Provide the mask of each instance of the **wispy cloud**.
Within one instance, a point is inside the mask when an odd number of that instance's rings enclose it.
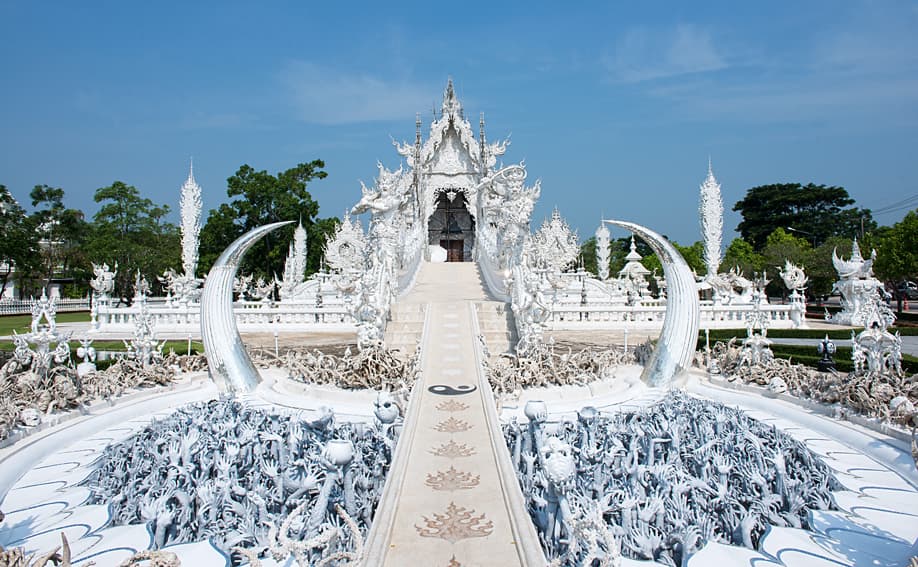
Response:
[[[751,55],[763,49],[754,45],[730,45],[729,72],[688,74],[688,69],[715,70],[719,61],[724,68],[728,65],[708,35],[694,33],[695,40],[671,40],[660,53],[669,53],[665,61],[673,61],[673,48],[678,45],[687,46],[685,64],[647,64],[643,71],[636,68],[629,74],[620,70],[620,80],[647,81],[639,85],[646,95],[666,101],[669,114],[689,120],[730,120],[752,124],[809,123],[838,124],[849,128],[856,122],[869,125],[914,125],[918,119],[918,38],[912,31],[918,22],[915,14],[882,14],[865,7],[851,13],[832,26],[817,30],[788,49],[769,49],[768,59]],[[648,81],[661,77],[674,77],[669,81]],[[686,69],[678,78],[678,69]]]
[[[304,121],[323,124],[336,124],[405,119],[430,106],[432,93],[439,92],[434,87],[405,80],[394,80],[382,79],[363,72],[355,73],[339,70],[301,61],[295,61],[286,65],[280,74],[281,85],[287,91],[298,118]]]
[[[653,29],[645,27],[632,28],[619,39],[611,53],[605,56],[603,61],[613,80],[628,83],[634,83],[683,75],[715,71],[726,68],[729,64],[715,45],[710,32],[692,24],[679,24],[674,27],[663,29]]]

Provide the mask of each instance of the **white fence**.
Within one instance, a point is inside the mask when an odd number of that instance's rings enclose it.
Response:
[[[354,320],[347,306],[342,304],[317,307],[314,303],[254,302],[234,302],[234,307],[237,323],[241,331],[253,332],[278,330],[284,331],[354,330]],[[152,305],[148,304],[148,311],[157,332],[200,333],[200,304],[176,305]],[[106,305],[99,305],[94,313],[93,330],[100,332],[121,332],[133,330],[135,316],[140,310],[136,307],[113,307]]]
[[[662,327],[666,309],[665,305],[637,305],[633,306],[619,305],[596,306],[582,305],[554,305],[547,326],[554,330],[642,328],[649,329]],[[742,328],[746,326],[747,319],[753,315],[756,308],[752,305],[716,305],[704,300],[701,304],[700,319],[700,327],[712,329],[723,328]],[[804,305],[799,304],[761,304],[758,309],[770,328],[805,328]]]
[[[23,300],[17,299],[7,299],[0,301],[0,316],[5,315],[31,314],[33,307],[38,301],[34,299]],[[56,310],[58,313],[65,312],[88,311],[90,308],[90,302],[88,298],[70,299],[63,299],[59,298],[55,300]]]

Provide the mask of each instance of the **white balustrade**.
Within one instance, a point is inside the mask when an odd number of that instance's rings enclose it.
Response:
[[[270,330],[277,329],[281,331],[310,330],[332,330],[332,328],[353,328],[354,320],[348,307],[343,304],[329,304],[318,307],[313,303],[283,303],[241,301],[234,303],[234,310],[239,328],[244,331]],[[148,304],[149,313],[157,330],[166,332],[177,331],[197,332],[200,327],[200,307],[197,303],[173,305],[163,303],[152,305]],[[116,307],[100,304],[97,311],[98,332],[117,331],[132,328],[138,311],[136,307]]]
[[[22,300],[18,299],[5,299],[0,302],[0,316],[5,315],[30,314],[37,300],[33,299]],[[79,298],[75,299],[67,298],[58,298],[55,300],[56,312],[65,312],[88,311],[90,308],[90,302],[88,298]]]
[[[661,328],[666,309],[664,301],[649,305],[568,305],[558,304],[552,305],[551,315],[546,325],[553,330],[644,328]],[[702,302],[700,313],[700,325],[705,328],[745,328],[747,318],[755,311],[754,305],[739,305],[735,306],[715,305],[710,302]],[[759,311],[769,321],[769,328],[800,328],[805,326],[800,306],[793,304],[768,304],[759,306]]]

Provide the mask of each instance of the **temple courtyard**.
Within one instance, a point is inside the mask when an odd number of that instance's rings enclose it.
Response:
[[[805,270],[787,259],[779,275],[789,301],[769,299],[767,275],[720,270],[723,204],[711,164],[698,195],[707,274],[697,277],[677,248],[654,228],[615,218],[602,218],[595,235],[596,274],[584,268],[580,240],[557,210],[533,231],[530,216],[543,188],[527,180],[526,164],[502,164],[508,141],[488,141],[483,115],[475,133],[450,81],[425,137],[418,118],[415,141],[394,144],[402,167],[380,172],[323,245],[321,268],[307,277],[307,230],[296,219],[255,227],[227,246],[203,279],[196,276],[201,191],[191,170],[181,192],[183,272],[163,275],[165,297],[153,297],[144,274],[137,274],[129,306],[114,294],[117,264],[95,263],[89,322],[57,324],[58,299],[44,296],[30,303],[30,328],[10,337],[13,347],[0,372],[0,565],[176,565],[559,566],[918,566],[918,383],[912,369],[916,338],[902,335],[873,270],[877,251],[832,252],[842,304],[824,319],[807,316]],[[283,274],[266,283],[239,271],[252,247],[283,227],[294,230]],[[612,229],[628,232],[631,245],[618,274],[608,271]],[[822,357],[809,367],[775,354],[786,340]],[[645,268],[636,240],[644,241],[660,263],[662,274]],[[776,338],[776,331],[819,333],[826,338]]]

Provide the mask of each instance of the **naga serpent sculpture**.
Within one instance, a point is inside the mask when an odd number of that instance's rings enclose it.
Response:
[[[642,373],[641,379],[651,387],[668,387],[675,377],[690,367],[694,354],[699,330],[700,308],[695,280],[692,272],[683,258],[671,243],[661,235],[643,226],[630,222],[615,220],[603,220],[603,222],[624,228],[639,236],[651,247],[661,260],[668,293],[663,325],[659,341]]]
[[[218,385],[235,392],[245,393],[253,391],[260,381],[259,375],[246,351],[238,331],[232,302],[233,284],[240,260],[246,251],[266,234],[293,221],[283,221],[269,224],[249,231],[233,242],[219,257],[206,278],[201,300],[201,333],[210,376]]]

